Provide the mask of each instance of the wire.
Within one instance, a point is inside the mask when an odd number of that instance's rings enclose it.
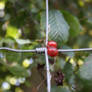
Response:
[[[48,0],[46,0],[46,46],[48,42],[48,32],[49,26],[48,28],[49,24],[49,14],[48,9],[49,11],[48,4]]]
[[[47,92],[51,92],[51,78],[50,69],[48,56],[47,52],[47,48],[45,48],[45,52],[46,64],[47,76]],[[48,3],[49,5],[48,0],[46,0],[46,45],[47,47],[48,40],[48,36],[49,24],[49,12]]]
[[[13,52],[22,53],[35,52],[36,52],[36,49],[30,50],[25,50],[13,49],[5,47],[1,47],[0,50],[4,50]]]
[[[47,51],[47,48],[45,48],[45,52],[46,64],[47,76],[47,91],[50,92],[51,92],[51,77],[49,63]],[[48,0],[46,0],[46,45],[47,47],[48,39],[48,29],[49,27],[48,28],[49,22],[49,15],[48,10],[49,12],[48,5]]]
[[[58,49],[59,52],[74,52],[87,51],[92,51],[92,48],[82,48],[80,49]]]
[[[46,64],[47,76],[47,91],[50,92],[51,92],[51,77],[49,64],[48,56],[47,52],[47,48],[46,47],[45,52]]]
[[[0,51],[3,50],[15,52],[20,53],[37,53],[35,52],[40,53],[46,52],[45,51],[45,47],[43,48],[38,48],[30,50],[22,50],[9,48],[5,47],[2,47],[1,46]],[[58,49],[59,52],[74,52],[87,51],[92,51],[92,48],[82,48],[80,49]]]

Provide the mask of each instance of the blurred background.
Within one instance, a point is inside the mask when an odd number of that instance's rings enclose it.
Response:
[[[45,4],[45,0],[0,0],[0,47],[7,47],[17,49],[33,49],[37,47],[44,47],[45,45],[45,22],[45,18],[44,14],[41,14],[46,11]],[[82,48],[92,48],[92,0],[49,0],[49,10],[58,10],[58,14],[59,13],[63,14],[58,17],[58,15],[55,11],[54,13],[50,15],[52,19],[53,20],[48,24],[51,25],[51,32],[50,36],[52,40],[53,38],[53,33],[54,35],[57,30],[59,33],[59,25],[58,27],[59,20],[64,19],[65,22],[61,21],[61,25],[65,23],[65,27],[64,26],[61,33],[63,34],[59,40],[59,37],[54,40],[58,43],[58,48],[62,48],[66,49],[71,48],[75,49]],[[46,92],[46,72],[45,59],[44,54],[23,53],[19,53],[7,51],[0,51],[0,92]],[[90,60],[89,59],[88,57],[85,61],[85,58],[92,52],[81,52],[73,53],[75,52],[71,52],[69,53],[64,53],[60,54],[55,58],[53,58],[49,57],[51,74],[52,74],[52,92],[91,92],[92,81],[91,82],[90,79],[92,80],[91,70],[92,69],[91,67],[88,71],[87,69],[92,66],[88,66],[86,70],[83,65],[83,71],[87,71],[88,74],[85,74],[85,72],[80,72],[80,68],[84,63],[86,61],[90,61],[92,60],[90,55]],[[79,75],[77,75],[81,77],[76,78],[76,74],[79,70]],[[52,16],[56,17],[56,21]],[[53,22],[54,23],[50,24],[52,21]],[[82,82],[80,83],[81,78]],[[86,79],[86,83],[84,82]],[[91,63],[88,64],[91,65]]]

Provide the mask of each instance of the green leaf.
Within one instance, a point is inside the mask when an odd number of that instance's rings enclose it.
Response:
[[[81,26],[79,21],[77,17],[75,16],[74,16],[68,12],[66,11],[62,11],[62,12],[64,16],[64,17],[68,23],[70,27],[70,31],[68,32],[70,32],[70,36],[74,37],[78,36],[81,31]]]
[[[20,62],[22,57],[22,53],[18,53],[9,51],[4,51],[4,55],[6,56],[6,60],[9,62]]]
[[[80,67],[79,71],[78,72],[78,76],[84,85],[91,85],[92,87],[92,54],[86,58],[85,61],[84,65]]]
[[[13,66],[9,66],[8,69],[14,76],[21,77],[19,76],[24,77],[28,77],[29,75],[28,71],[24,68],[21,66],[17,64]]]
[[[71,92],[69,88],[67,87],[60,87],[54,86],[53,85],[52,90],[51,92]]]
[[[20,45],[30,44],[31,43],[30,40],[18,39],[16,39],[16,42]]]
[[[58,68],[56,69],[60,68],[58,69],[63,69],[65,64],[65,60],[59,57],[58,57],[56,62],[55,65],[55,69]]]
[[[64,54],[72,58],[73,56],[74,58],[75,53],[73,52],[61,52]],[[62,46],[62,49],[72,49],[68,46]]]
[[[73,68],[72,64],[71,64],[68,62],[67,61],[64,67],[63,72],[65,76],[66,81],[69,82],[69,79],[72,77],[73,73]]]
[[[69,78],[68,84],[75,88],[76,84],[75,79],[75,75],[72,75],[71,78]]]
[[[15,40],[10,38],[3,38],[5,39],[1,39],[0,42],[1,47],[3,44],[3,43],[7,45],[7,46],[14,47]]]
[[[87,22],[92,25],[92,17],[88,17],[88,18]]]
[[[56,10],[50,10],[49,13],[49,39],[52,40],[53,40],[60,43],[61,44],[67,42],[69,34],[68,29],[69,31],[69,27],[63,16],[60,11]],[[45,30],[46,28],[46,17],[45,13],[42,13],[41,16],[41,26],[42,30]]]
[[[15,39],[18,39],[21,35],[18,29],[19,28],[17,28],[14,26],[9,25],[7,28],[6,37],[11,37]]]
[[[65,79],[68,83],[69,82],[73,74],[74,68],[71,63],[67,62],[65,62],[65,60],[61,58],[58,57],[57,62],[55,64],[55,68],[56,70],[61,69],[64,74]]]

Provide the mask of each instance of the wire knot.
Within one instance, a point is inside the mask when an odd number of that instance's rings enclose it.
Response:
[[[36,52],[39,54],[43,53],[44,51],[45,53],[45,47],[43,48],[36,48]]]

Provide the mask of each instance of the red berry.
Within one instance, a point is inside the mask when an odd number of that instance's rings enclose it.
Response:
[[[57,48],[49,47],[47,51],[48,51],[48,55],[52,57],[57,56],[58,55],[58,51]]]
[[[47,49],[48,47],[52,47],[57,48],[57,43],[54,41],[49,41],[47,45]]]

